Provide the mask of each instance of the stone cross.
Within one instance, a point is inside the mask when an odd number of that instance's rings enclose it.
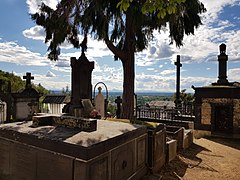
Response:
[[[30,75],[32,74],[28,72],[27,71],[26,76],[23,76],[23,79],[26,79],[26,86],[24,87],[28,88],[31,88],[31,79],[34,79],[34,77]]]
[[[115,103],[117,104],[117,108],[116,113],[117,118],[120,118],[121,110],[121,106],[122,100],[120,96],[117,96],[117,99],[115,99]]]
[[[180,69],[182,66],[182,64],[180,62],[180,55],[177,55],[177,62],[176,60],[175,64],[177,68],[177,72],[176,83],[176,98],[175,107],[178,108],[181,102],[180,97]]]

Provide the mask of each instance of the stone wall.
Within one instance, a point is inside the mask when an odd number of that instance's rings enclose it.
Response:
[[[233,101],[234,105],[233,110],[233,127],[237,127],[240,128],[240,99],[234,99]]]
[[[211,122],[211,106],[209,102],[207,101],[208,102],[203,102],[206,100],[204,99],[202,104],[201,107],[201,123],[206,125],[210,125],[211,124],[210,120]]]
[[[212,109],[211,105],[213,104],[226,105],[232,105],[233,107],[233,127],[238,128],[240,127],[240,99],[221,98],[204,98],[202,99],[201,112],[201,124],[207,125],[211,125],[212,113]]]

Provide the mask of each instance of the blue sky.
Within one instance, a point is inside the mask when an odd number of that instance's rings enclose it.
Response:
[[[202,15],[203,25],[198,28],[194,36],[186,36],[184,39],[184,46],[179,49],[174,45],[169,45],[168,31],[154,32],[154,37],[147,49],[135,55],[136,59],[136,76],[135,91],[175,92],[176,70],[174,63],[178,54],[181,56],[181,61],[183,65],[181,69],[181,89],[187,89],[188,92],[192,92],[191,86],[204,86],[217,81],[218,71],[217,56],[219,52],[218,46],[222,43],[226,43],[227,47],[227,53],[229,57],[228,66],[228,81],[240,81],[240,0],[202,0],[208,11]],[[0,13],[0,69],[4,71],[11,72],[22,77],[27,72],[31,72],[35,78],[33,82],[36,84],[40,83],[45,87],[49,89],[61,89],[67,86],[71,87],[71,80],[70,76],[71,70],[69,65],[70,57],[80,57],[80,49],[74,49],[68,43],[64,43],[61,48],[61,55],[59,61],[53,62],[47,59],[47,46],[44,42],[45,33],[43,29],[35,24],[30,18],[29,13],[37,12],[39,3],[42,1],[53,7],[57,4],[57,0],[1,0]],[[88,50],[86,54],[89,60],[95,62],[95,67],[92,78],[93,86],[100,81],[104,82],[110,91],[118,90],[122,90],[122,65],[120,61],[114,61],[113,55],[102,41],[97,41],[89,37],[88,44]]]

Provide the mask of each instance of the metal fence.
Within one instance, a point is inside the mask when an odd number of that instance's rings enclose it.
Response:
[[[136,112],[136,117],[140,119],[143,118],[155,119],[162,120],[178,120],[187,119],[187,117],[192,118],[194,115],[194,109],[192,104],[186,104],[188,105],[183,104],[180,108],[173,108],[175,107],[170,108],[162,107],[151,107],[141,106],[137,107]]]

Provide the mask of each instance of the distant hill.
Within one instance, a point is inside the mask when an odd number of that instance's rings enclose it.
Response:
[[[7,92],[8,90],[8,82],[11,82],[11,92],[18,92],[24,89],[25,87],[25,81],[21,79],[22,78],[13,74],[14,73],[5,72],[1,70],[0,71],[0,79],[2,82],[2,91]],[[40,93],[44,94],[48,94],[50,92],[40,84],[37,85],[33,84],[33,88],[34,88]]]

